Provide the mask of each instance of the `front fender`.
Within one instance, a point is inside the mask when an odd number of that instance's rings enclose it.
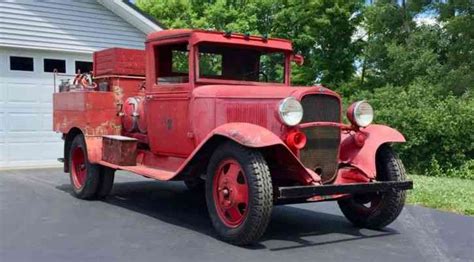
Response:
[[[188,163],[195,159],[200,153],[209,150],[201,150],[214,143],[212,141],[217,137],[225,138],[247,147],[260,149],[263,153],[268,152],[269,159],[266,161],[276,161],[281,165],[292,171],[284,175],[293,175],[303,182],[309,184],[320,181],[320,177],[315,172],[304,167],[298,158],[287,146],[282,140],[282,139],[266,128],[256,125],[248,123],[228,123],[220,126],[211,131],[195,150],[180,170],[184,170]],[[214,150],[217,145],[211,146]]]
[[[396,130],[387,126],[373,124],[359,131],[364,135],[366,139],[362,146],[356,142],[355,134],[343,134],[340,149],[340,163],[350,165],[355,167],[362,171],[368,178],[373,179],[376,177],[376,153],[379,147],[384,143],[397,142],[404,142],[406,141],[403,135]]]
[[[221,125],[213,130],[211,135],[219,135],[224,136],[244,146],[253,148],[266,147],[276,145],[281,145],[286,146],[283,142],[279,137],[269,130],[263,127],[254,124],[246,123],[229,123]]]

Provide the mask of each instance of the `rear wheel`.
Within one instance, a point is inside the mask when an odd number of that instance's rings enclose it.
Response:
[[[112,188],[114,177],[114,170],[97,164],[93,164],[88,161],[87,150],[85,140],[83,135],[77,135],[73,140],[71,144],[69,155],[70,179],[74,195],[78,198],[83,199],[89,199],[102,198],[108,195]]]
[[[394,221],[402,211],[405,201],[406,195],[406,191],[393,190],[382,193],[375,193],[355,195],[351,198],[338,201],[339,206],[342,212],[348,220],[352,222],[356,226],[374,229],[381,229]],[[406,176],[404,166],[400,160],[389,145],[382,145],[377,152],[376,159],[377,181],[406,181]]]
[[[104,198],[109,195],[112,189],[114,180],[115,173],[115,169],[110,168],[105,166],[101,166],[100,173],[100,180],[96,195],[96,198],[100,199]]]
[[[222,239],[231,243],[239,245],[244,245],[252,243],[259,239],[264,232],[270,219],[273,202],[273,192],[270,174],[268,167],[262,155],[257,151],[248,149],[233,143],[226,143],[219,147],[212,156],[209,164],[206,182],[206,200],[211,220],[217,232]]]

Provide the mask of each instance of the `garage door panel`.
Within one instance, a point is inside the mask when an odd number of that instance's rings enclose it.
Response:
[[[44,130],[46,131],[38,131],[33,131],[11,132],[3,132],[4,134],[4,141],[8,142],[9,143],[24,143],[39,142],[37,143],[46,142],[56,142],[61,141],[61,134],[50,131]]]
[[[45,131],[51,131],[53,129],[53,125],[52,114],[44,114],[46,115],[42,115],[42,127],[41,129]]]
[[[57,160],[57,159],[63,156],[63,144],[62,142],[58,142],[58,139],[56,139],[56,142],[44,143],[43,144],[43,159],[50,159],[58,161]],[[59,141],[61,141],[60,138]]]
[[[21,132],[9,132],[5,134],[5,140],[9,143],[39,143],[42,138],[43,134],[39,132],[29,131],[31,132],[25,131]]]
[[[2,111],[0,111],[0,133],[1,132],[5,131],[5,124],[6,126],[5,120],[4,113],[3,115]],[[4,109],[1,107],[0,107],[0,110]]]
[[[7,152],[10,161],[34,160],[39,160],[43,159],[42,154],[44,150],[45,152],[45,148],[43,148],[41,144],[35,143],[20,143],[12,142],[7,145]]]
[[[34,131],[38,129],[41,125],[41,115],[30,113],[11,113],[7,114],[9,120],[7,125],[8,131],[12,132],[19,131]]]
[[[58,143],[62,145],[63,143],[62,139],[61,138],[61,134],[55,133],[51,133],[49,134],[43,135],[42,140],[43,142],[48,143]],[[59,141],[61,142],[58,142]]]
[[[52,109],[53,87],[44,87],[41,89],[41,93],[39,94],[38,101],[43,104],[49,104],[49,107],[48,107],[52,112]]]
[[[0,110],[6,114],[16,113],[25,114],[33,113],[38,114],[51,114],[52,112],[52,103],[43,103],[21,102],[10,102],[8,103],[0,106]]]
[[[3,104],[6,100],[6,88],[5,84],[0,84],[0,104]],[[0,78],[0,83],[3,83],[5,82],[2,82],[2,78]]]
[[[41,91],[40,88],[36,85],[17,84],[9,83],[5,84],[5,85],[7,89],[7,96],[8,102],[37,102],[38,100],[38,93],[39,95]]]
[[[7,146],[7,153],[9,157],[9,161],[17,161],[40,160],[49,160],[47,159],[53,160],[61,156],[61,151],[59,150],[61,147],[61,143],[9,143]]]

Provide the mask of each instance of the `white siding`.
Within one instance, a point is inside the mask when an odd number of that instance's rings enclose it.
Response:
[[[35,49],[53,50],[88,53],[113,46],[143,49],[144,45],[145,34],[140,31],[94,0],[49,0],[45,1],[25,0],[10,1],[0,0],[0,46],[5,46]]]

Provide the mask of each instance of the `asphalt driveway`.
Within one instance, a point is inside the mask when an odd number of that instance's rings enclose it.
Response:
[[[383,231],[377,231],[355,228],[344,218],[335,203],[305,204],[275,207],[271,223],[260,244],[249,247],[237,247],[217,240],[207,214],[204,197],[191,194],[181,182],[162,183],[121,172],[117,175],[112,195],[104,201],[84,201],[76,199],[71,195],[68,176],[57,169],[0,171],[0,261],[194,261],[385,261],[474,261],[474,218],[413,206],[407,206],[397,221]]]

